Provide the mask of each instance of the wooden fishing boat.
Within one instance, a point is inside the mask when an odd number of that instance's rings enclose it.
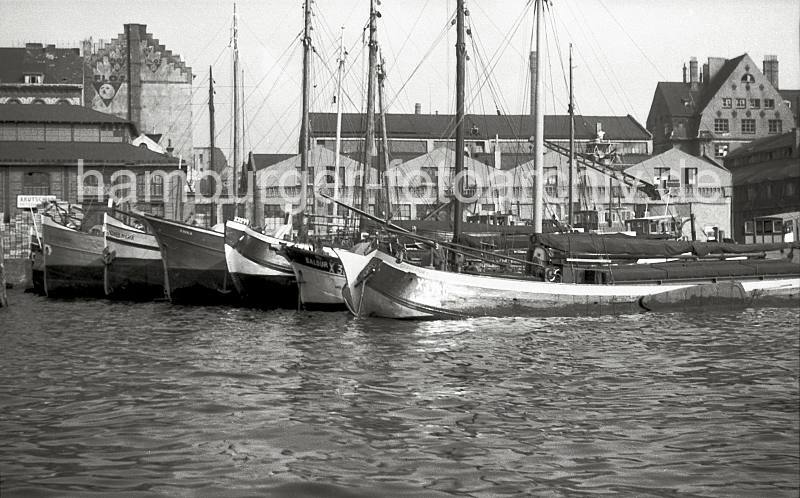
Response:
[[[343,268],[338,256],[334,250],[328,247],[323,247],[319,250],[314,250],[307,246],[288,245],[283,248],[283,253],[290,262],[296,279],[301,304],[303,308],[309,310],[342,311],[347,309],[342,296],[342,290],[346,284],[346,280]]]
[[[145,215],[145,219],[152,229],[159,246],[164,269],[164,285],[167,296],[174,303],[206,303],[211,304],[226,303],[234,300],[235,294],[226,263],[224,248],[224,233],[161,218]]]
[[[459,255],[450,266],[453,271],[416,266],[378,250],[366,256],[337,251],[348,282],[342,296],[354,315],[412,319],[429,318],[459,318],[472,316],[581,315],[724,305],[737,308],[758,302],[769,302],[797,304],[800,297],[800,266],[794,253],[774,260],[764,259],[764,247],[727,247],[723,244],[680,246],[665,245],[660,241],[644,241],[645,245],[616,237],[580,239],[570,235],[543,234],[543,185],[536,181],[534,224],[535,233],[525,260],[505,256],[508,265],[522,263],[521,272],[501,274],[473,273],[463,260],[479,253],[463,249],[461,228],[462,218],[460,203],[453,203],[453,243],[445,245]],[[458,0],[456,9],[457,41],[456,150],[463,150],[464,60],[464,1]],[[534,145],[536,178],[543,178],[543,139],[544,117],[541,104],[534,101],[535,128]],[[536,45],[541,47],[543,2],[536,1]],[[535,80],[537,99],[542,95],[541,51],[537,50]],[[662,256],[661,262],[644,264],[632,260],[641,256],[650,257]],[[463,157],[458,153],[455,166],[456,176],[463,170]],[[693,259],[680,259],[689,250]]]
[[[45,294],[50,297],[57,296],[103,296],[103,258],[104,238],[101,232],[87,233],[59,224],[47,216],[42,216],[42,256],[44,272],[43,277],[43,286]]]
[[[474,316],[547,316],[615,314],[648,310],[682,309],[713,306],[739,307],[755,304],[800,304],[800,264],[787,259],[722,259],[718,261],[672,261],[650,264],[611,265],[604,261],[594,264],[576,262],[568,271],[549,263],[540,267],[552,270],[545,275],[573,275],[571,281],[549,281],[533,275],[513,275],[501,276],[451,272],[415,266],[377,250],[366,257],[344,252],[338,252],[349,284],[343,294],[349,310],[357,316],[372,316],[413,319],[460,318]]]
[[[225,227],[225,258],[232,281],[240,297],[248,304],[268,308],[282,307],[293,308],[297,306],[298,293],[295,275],[291,265],[281,252],[282,246],[290,243],[275,237],[257,232],[246,225],[235,221],[227,221]]]
[[[139,300],[146,300],[164,297],[164,269],[158,243],[154,235],[146,232],[144,225],[137,227],[128,223],[137,223],[136,219],[121,213],[114,216],[104,212],[104,224],[105,246],[103,251],[104,271],[104,288],[106,297]],[[120,218],[124,216],[129,218],[127,224]]]

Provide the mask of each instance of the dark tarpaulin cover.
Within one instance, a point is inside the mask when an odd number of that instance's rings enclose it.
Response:
[[[571,233],[573,234],[536,234],[531,237],[531,244],[547,247],[568,255],[598,255],[621,256],[629,255],[647,257],[669,257],[689,253],[702,257],[711,254],[736,254],[755,253],[800,247],[799,243],[783,243],[741,244],[689,241],[644,239],[622,234]]]

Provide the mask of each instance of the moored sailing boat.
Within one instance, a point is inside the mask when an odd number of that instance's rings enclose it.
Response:
[[[297,305],[297,287],[294,272],[289,262],[281,253],[281,246],[288,243],[276,237],[260,233],[241,223],[234,221],[227,221],[225,228],[225,243],[224,248],[227,267],[234,285],[241,298],[249,304],[261,307],[270,308],[280,307],[293,308]]]
[[[103,251],[104,271],[104,289],[107,297],[140,300],[146,300],[164,297],[164,268],[158,243],[154,235],[145,232],[144,227],[138,228],[122,221],[119,217],[121,213],[114,216],[104,212],[104,225],[105,247]]]
[[[380,251],[364,257],[338,250],[348,284],[343,294],[349,309],[357,316],[378,316],[392,318],[459,318],[469,316],[565,315],[574,314],[587,315],[715,304],[739,306],[760,301],[797,303],[800,296],[800,265],[785,258],[772,262],[761,259],[728,262],[724,257],[717,263],[702,261],[619,266],[612,268],[612,260],[594,258],[588,261],[569,253],[560,263],[550,258],[552,246],[540,245],[531,248],[528,260],[519,261],[529,269],[528,273],[500,276],[440,270],[415,266]],[[541,105],[535,104],[536,133],[534,145],[537,172],[535,226],[538,233],[542,232],[542,190],[543,115]],[[464,54],[463,50],[464,10],[463,0],[459,0],[457,8],[459,76],[463,74]],[[463,88],[460,84],[457,96],[458,129],[456,135],[456,151],[463,150]],[[454,211],[454,247],[460,240],[461,213],[457,202]],[[541,39],[542,0],[537,0],[537,42]],[[535,96],[539,99],[542,93],[540,70],[542,65],[537,61]],[[631,255],[640,249],[630,247],[624,250]],[[614,280],[614,273],[623,276],[621,284]],[[740,248],[734,252],[749,252],[750,248]],[[724,254],[724,248],[714,248]]]
[[[78,295],[103,296],[103,257],[104,239],[101,233],[86,233],[57,223],[47,216],[42,216],[42,242],[43,246],[42,257],[44,271],[43,280],[44,293],[48,296],[73,296]]]
[[[146,222],[151,226],[159,246],[164,269],[164,285],[167,296],[172,302],[192,303],[196,302],[211,303],[222,303],[230,301],[234,296],[231,279],[227,269],[224,247],[224,234],[216,231],[156,217],[145,215]]]

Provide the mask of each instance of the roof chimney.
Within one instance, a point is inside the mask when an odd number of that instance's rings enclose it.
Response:
[[[779,87],[779,73],[778,60],[776,55],[765,55],[763,62],[763,73],[767,79],[777,91]]]
[[[691,57],[689,65],[690,69],[690,81],[692,88],[692,90],[696,90],[699,85],[698,62],[696,57]]]
[[[536,70],[536,51],[531,51],[529,56],[530,76],[531,76],[530,81],[530,114],[533,115],[535,114],[535,110],[536,94],[535,90]]]
[[[682,71],[683,73],[683,83],[688,83],[687,74],[687,67],[685,63],[684,62]]]
[[[415,103],[414,110],[414,114],[418,115],[422,113],[422,107],[421,103]]]

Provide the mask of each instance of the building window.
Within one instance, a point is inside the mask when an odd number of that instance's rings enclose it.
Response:
[[[741,81],[743,83],[754,83],[755,79],[753,75],[748,73],[747,73],[742,76]]]
[[[751,98],[750,101],[750,107],[754,109],[759,109],[760,107],[760,99],[756,98]]]
[[[684,168],[684,179],[683,177],[684,182],[684,186],[697,186],[698,168]]]
[[[43,74],[25,74],[24,77],[24,83],[27,84],[42,84],[43,82]]]
[[[744,98],[737,98],[736,101],[736,108],[739,109],[744,109],[746,106],[746,99]]]
[[[773,99],[764,99],[764,108],[767,109],[774,109],[775,105],[775,100]]]
[[[730,133],[729,121],[727,118],[714,118],[714,133]]]
[[[264,218],[282,218],[284,215],[284,211],[281,205],[271,204],[264,204]]]
[[[746,221],[744,227],[744,234],[749,235],[753,234],[754,230],[754,222],[752,221]]]
[[[150,189],[150,193],[151,199],[158,198],[163,198],[164,186],[164,177],[159,174],[151,174]]]
[[[136,199],[144,199],[145,195],[145,174],[137,174],[136,177]]]
[[[407,220],[411,219],[411,204],[399,204],[394,207],[394,211],[395,211],[394,215],[395,219],[402,220]]]
[[[483,211],[494,212],[495,210],[495,204],[493,203],[485,203],[481,205],[481,210]]]
[[[741,126],[741,132],[744,134],[755,134],[756,130],[756,126],[755,119],[742,119]]]
[[[670,168],[659,167],[655,167],[654,170],[655,177],[659,179],[660,180],[667,180],[670,176]]]
[[[726,156],[729,150],[729,144],[727,143],[716,143],[715,146],[715,157],[721,158]]]
[[[777,119],[770,119],[768,122],[768,133],[773,134],[778,134],[782,133],[782,121]]]
[[[731,108],[732,106],[732,98],[722,98],[722,107],[725,108]]]
[[[49,173],[39,172],[29,172],[22,175],[22,195],[50,195],[50,177]]]

